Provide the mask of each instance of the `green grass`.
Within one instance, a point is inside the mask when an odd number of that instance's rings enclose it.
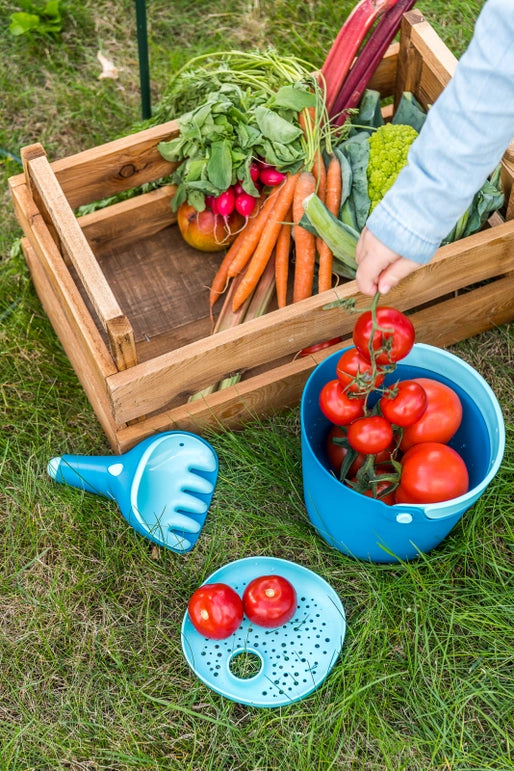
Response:
[[[7,193],[7,178],[19,169],[3,155],[0,160],[3,220],[0,235],[0,380],[3,429],[0,436],[0,771],[170,769],[180,771],[264,771],[268,769],[379,771],[506,771],[514,762],[512,707],[513,465],[513,329],[507,325],[451,348],[483,374],[498,395],[507,422],[507,450],[502,468],[488,489],[439,547],[422,559],[403,565],[373,565],[349,559],[320,540],[309,524],[303,503],[297,409],[251,425],[243,431],[209,435],[220,459],[220,478],[204,530],[192,553],[180,555],[154,548],[128,528],[113,502],[53,484],[46,475],[47,459],[62,452],[109,454],[107,442],[33,290],[23,258],[14,245],[20,234]],[[253,555],[275,556],[299,562],[328,580],[346,607],[348,629],[343,651],[328,679],[309,698],[277,710],[252,709],[224,699],[204,686],[190,670],[181,652],[180,627],[189,594],[213,571],[232,560]],[[5,19],[18,7],[0,0],[4,26],[0,34],[1,57],[0,147],[17,155],[21,146],[41,140],[51,160],[130,132],[141,116],[133,2],[66,2],[62,36],[40,41],[10,38]],[[319,64],[352,3],[316,2],[220,3],[156,1],[148,4],[153,103],[164,95],[168,76],[195,53],[222,48],[273,44]],[[419,3],[444,40],[457,54],[463,51],[482,2]],[[99,81],[99,48],[120,67],[120,81]]]

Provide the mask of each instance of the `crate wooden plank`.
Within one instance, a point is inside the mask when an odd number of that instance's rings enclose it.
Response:
[[[432,104],[452,77],[457,64],[457,59],[438,36],[418,10],[413,10],[404,14],[401,27],[402,43],[398,57],[398,64],[395,94],[395,104],[397,105],[404,91],[411,91],[426,110]]]
[[[97,260],[88,243],[75,217],[51,168],[43,148],[37,158],[32,152],[30,158],[25,158],[26,172],[31,190],[35,190],[48,218],[57,234],[63,253],[74,266],[102,324],[106,330],[111,344],[111,351],[119,369],[133,366],[137,361],[133,332],[99,266]]]
[[[113,422],[110,403],[107,397],[105,386],[105,375],[99,371],[98,362],[89,355],[89,349],[84,346],[84,330],[74,329],[45,272],[39,260],[28,239],[24,238],[22,244],[24,255],[31,272],[32,280],[43,307],[59,339],[88,399],[111,446],[118,449],[119,445],[116,434],[116,429]]]
[[[350,332],[355,317],[337,307],[325,308],[331,300],[355,297],[359,308],[369,304],[369,300],[358,293],[355,282],[351,281],[329,291],[248,322],[239,327],[220,333],[139,365],[131,372],[119,372],[108,379],[115,412],[123,422],[133,418],[140,409],[148,414],[163,407],[163,393],[170,400],[179,394],[193,392],[221,379],[229,361],[231,370],[254,367],[295,352],[314,342]],[[450,292],[514,269],[514,253],[512,249],[514,222],[509,222],[440,249],[432,262],[415,272],[395,290],[389,299],[401,310],[407,310],[443,296]]]
[[[78,222],[90,246],[98,257],[104,248],[115,249],[127,246],[137,240],[146,238],[175,223],[177,215],[171,210],[170,202],[176,190],[175,186],[168,185],[124,201],[112,204],[106,207],[78,217]]]
[[[284,409],[295,406],[299,402],[306,379],[318,363],[333,353],[351,344],[351,338],[347,337],[339,344],[304,359],[296,359],[270,371],[245,380],[225,390],[210,394],[202,400],[184,404],[148,418],[136,426],[128,426],[117,431],[118,451],[125,452],[144,437],[157,432],[175,428],[200,432],[210,429],[226,430]],[[514,288],[514,276],[511,275],[469,292],[461,294],[437,305],[437,314],[431,309],[425,309],[409,314],[416,328],[417,340],[442,347],[456,343],[468,337],[468,328],[473,335],[502,324],[512,319],[512,299]]]

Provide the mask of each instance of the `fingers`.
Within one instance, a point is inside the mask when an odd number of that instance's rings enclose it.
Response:
[[[405,258],[400,257],[382,271],[378,279],[378,290],[381,294],[385,294],[398,284],[401,280],[405,278],[421,266],[421,265]]]
[[[386,294],[404,278],[421,266],[420,265],[401,256],[387,247],[365,227],[362,232],[356,248],[356,261],[358,266],[356,276],[356,281],[359,291],[364,294],[372,296],[378,291],[382,294]]]

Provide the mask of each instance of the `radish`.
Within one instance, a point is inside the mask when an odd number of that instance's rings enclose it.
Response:
[[[229,187],[228,189],[216,197],[215,201],[217,210],[217,213],[221,215],[224,219],[230,215],[234,211],[235,203],[235,194],[233,188]]]
[[[235,203],[235,208],[238,213],[247,218],[251,215],[255,208],[257,201],[257,199],[249,194],[247,193],[243,192],[236,196]]]
[[[209,196],[205,196],[205,203],[207,208],[210,208],[213,213],[216,214],[218,213],[216,201],[215,197],[211,195],[207,195]]]
[[[256,163],[252,163],[249,170],[250,176],[253,182],[255,183],[259,180],[260,170],[259,165]]]
[[[233,186],[233,189],[236,196],[236,197],[241,194],[244,190],[241,182],[237,181]]]
[[[267,186],[273,187],[279,185],[285,178],[285,174],[280,172],[275,168],[270,166],[262,168],[259,174],[259,178],[262,183]]]

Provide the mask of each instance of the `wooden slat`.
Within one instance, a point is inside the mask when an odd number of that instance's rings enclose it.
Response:
[[[359,294],[355,282],[350,281],[332,290],[245,323],[238,328],[225,331],[139,365],[129,372],[121,372],[108,379],[115,413],[123,423],[142,412],[149,414],[166,406],[166,402],[179,395],[198,390],[223,377],[228,361],[231,369],[252,368],[295,352],[314,342],[350,333],[355,317],[339,307],[326,308],[332,300],[356,297],[357,309],[369,305],[369,299]],[[450,292],[514,269],[514,251],[512,247],[514,223],[509,222],[440,249],[431,263],[412,274],[388,295],[388,301],[400,310],[408,310],[441,297]]]
[[[26,174],[30,189],[36,193],[43,209],[42,214],[55,228],[63,254],[70,260],[76,270],[101,323],[106,330],[113,346],[111,351],[119,369],[130,367],[137,363],[137,357],[133,332],[100,268],[96,259],[68,203],[42,148],[41,155],[37,158],[33,152],[30,158],[25,159]]]
[[[457,60],[423,16],[418,10],[412,10],[403,15],[401,31],[401,43],[398,58],[398,68],[395,95],[395,105],[397,106],[403,92],[408,91],[412,92],[425,109],[432,104],[451,78],[455,70]]]
[[[138,240],[146,238],[176,222],[176,214],[171,210],[170,202],[176,189],[173,185],[163,187],[127,200],[113,204],[78,218],[78,222],[85,236],[95,255],[99,256],[104,248],[113,249],[122,248]]]
[[[400,46],[399,42],[394,42],[388,48],[381,62],[375,71],[373,76],[368,84],[368,88],[379,91],[382,97],[385,98],[393,95],[395,86],[398,62],[398,57]]]
[[[22,241],[22,246],[26,261],[31,273],[32,280],[44,309],[89,400],[113,450],[118,451],[119,445],[112,417],[110,403],[107,397],[105,386],[105,372],[99,371],[99,362],[96,358],[91,356],[91,350],[85,343],[85,329],[72,324],[70,318],[55,291],[55,287],[51,284],[39,259],[26,237]],[[112,370],[115,366],[111,360]]]
[[[202,402],[187,403],[154,416],[139,424],[121,428],[117,433],[119,451],[124,452],[147,436],[160,431],[177,429],[201,432],[207,429],[223,429],[240,427],[249,421],[299,404],[305,382],[315,366],[333,352],[351,344],[349,336],[339,345],[320,352],[306,359],[296,359],[287,364],[239,383],[225,390],[208,395]],[[510,276],[437,304],[436,310],[429,308],[415,312],[409,316],[415,324],[417,341],[444,347],[455,343],[486,330],[505,323],[513,318],[512,298],[514,289],[514,276]]]

